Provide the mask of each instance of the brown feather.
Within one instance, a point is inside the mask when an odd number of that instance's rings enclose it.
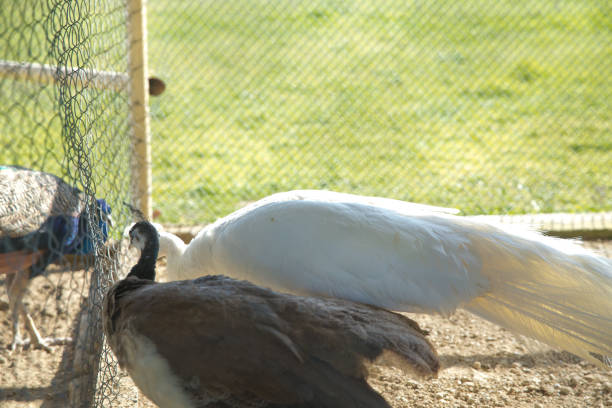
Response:
[[[124,347],[127,336],[144,336],[153,343],[158,353],[165,359],[187,393],[198,406],[237,406],[265,401],[273,406],[352,407],[388,407],[387,403],[367,384],[367,363],[380,357],[386,352],[391,352],[420,375],[435,375],[439,367],[436,353],[415,322],[401,315],[377,308],[341,300],[301,297],[277,293],[246,282],[213,275],[190,281],[180,281],[161,284],[134,278],[125,279],[111,288],[105,300],[104,326],[109,342],[121,365],[129,371],[131,363]]]
[[[31,267],[35,263],[36,263],[45,252],[45,251],[18,250],[4,253],[0,257],[0,274],[13,274]]]

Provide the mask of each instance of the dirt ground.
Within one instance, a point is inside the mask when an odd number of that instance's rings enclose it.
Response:
[[[449,318],[415,314],[409,315],[431,333],[429,338],[437,348],[443,367],[436,379],[413,379],[393,367],[374,366],[371,371],[370,383],[395,407],[612,407],[612,371],[598,368],[564,352],[558,352],[532,340],[516,336],[506,330],[463,311],[459,311]],[[72,345],[54,347],[52,352],[29,348],[10,353],[7,348],[11,341],[11,324],[3,288],[0,302],[0,408],[47,407],[66,407],[71,373],[66,367],[71,366],[73,349]],[[70,271],[63,267],[52,267],[48,276],[34,279],[26,298],[33,318],[43,336],[69,336],[81,304],[87,294],[87,271]],[[121,379],[120,398],[104,405],[115,407],[155,407],[134,389],[125,373],[118,373]],[[612,241],[593,241],[586,243],[612,258]]]

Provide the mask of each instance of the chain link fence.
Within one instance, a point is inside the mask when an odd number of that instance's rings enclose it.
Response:
[[[166,93],[151,102],[153,149],[154,206],[161,214],[160,221],[189,224],[209,222],[251,201],[275,192],[299,188],[329,189],[461,208],[464,214],[509,214],[610,211],[612,207],[611,149],[612,89],[612,15],[610,2],[549,0],[424,2],[319,0],[307,2],[287,1],[216,1],[176,2],[149,0],[149,68],[168,83]]]
[[[102,298],[111,281],[111,274],[118,274],[125,265],[118,261],[119,240],[130,216],[122,202],[129,202],[130,152],[127,81],[116,81],[127,76],[126,8],[123,1],[0,0],[0,178],[8,181],[0,192],[0,224],[8,217],[18,218],[29,204],[43,208],[47,199],[54,202],[51,213],[39,215],[52,221],[51,234],[56,234],[55,226],[76,215],[79,225],[77,237],[79,251],[69,248],[64,239],[54,235],[59,244],[48,249],[57,258],[40,276],[26,281],[29,289],[24,298],[35,324],[43,337],[72,337],[65,347],[53,347],[50,353],[32,349],[6,354],[6,347],[11,344],[10,305],[1,309],[5,326],[0,337],[3,360],[0,378],[0,405],[4,407],[19,405],[19,401],[34,401],[44,407],[87,406],[110,406],[119,395],[118,369],[112,353],[102,344],[101,319]],[[39,172],[30,179],[26,189],[40,182],[42,189],[28,198],[36,203],[17,200],[11,189],[15,186],[17,194],[23,185],[11,184],[12,174],[26,174],[23,169],[14,169],[8,165],[17,165],[58,175],[65,183],[80,190],[80,198],[65,196],[64,191],[52,190]],[[110,205],[114,224],[102,223],[94,199],[103,199]],[[58,213],[60,202],[71,202],[80,209],[76,214]],[[1,256],[7,256],[8,239],[21,236],[19,230],[15,236],[0,235]],[[18,274],[27,273],[15,271],[0,275],[3,287],[8,286]],[[37,253],[38,246],[24,248]],[[34,235],[48,228],[43,225]]]

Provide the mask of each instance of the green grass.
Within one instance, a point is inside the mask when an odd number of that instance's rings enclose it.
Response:
[[[242,202],[292,188],[321,188],[377,195],[457,207],[468,213],[507,213],[611,210],[612,102],[612,21],[599,2],[507,1],[459,1],[446,4],[370,0],[301,2],[231,1],[171,6],[165,1],[149,2],[150,67],[168,82],[168,92],[152,102],[154,150],[154,200],[165,222],[209,221],[236,208]]]
[[[191,224],[210,221],[247,202],[275,192],[297,188],[320,188],[382,196],[461,208],[465,214],[496,213],[612,211],[612,13],[611,6],[599,1],[505,0],[498,2],[461,0],[453,2],[348,1],[320,0],[309,2],[260,0],[211,2],[176,2],[157,0],[148,2],[150,71],[167,81],[167,91],[160,97],[151,99],[153,147],[154,206],[162,211],[161,221]]]

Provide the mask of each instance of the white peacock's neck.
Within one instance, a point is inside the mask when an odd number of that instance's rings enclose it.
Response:
[[[190,244],[186,245],[182,239],[171,233],[160,230],[159,235],[160,248],[159,256],[165,256],[167,264],[167,279],[171,281],[174,280],[193,279],[204,275],[208,273],[210,261],[210,246],[206,237],[200,237],[194,238]]]
[[[159,231],[159,257],[164,257],[165,255],[169,271],[180,271],[182,268],[183,255],[187,247],[187,245],[177,236],[171,233],[164,231]]]

